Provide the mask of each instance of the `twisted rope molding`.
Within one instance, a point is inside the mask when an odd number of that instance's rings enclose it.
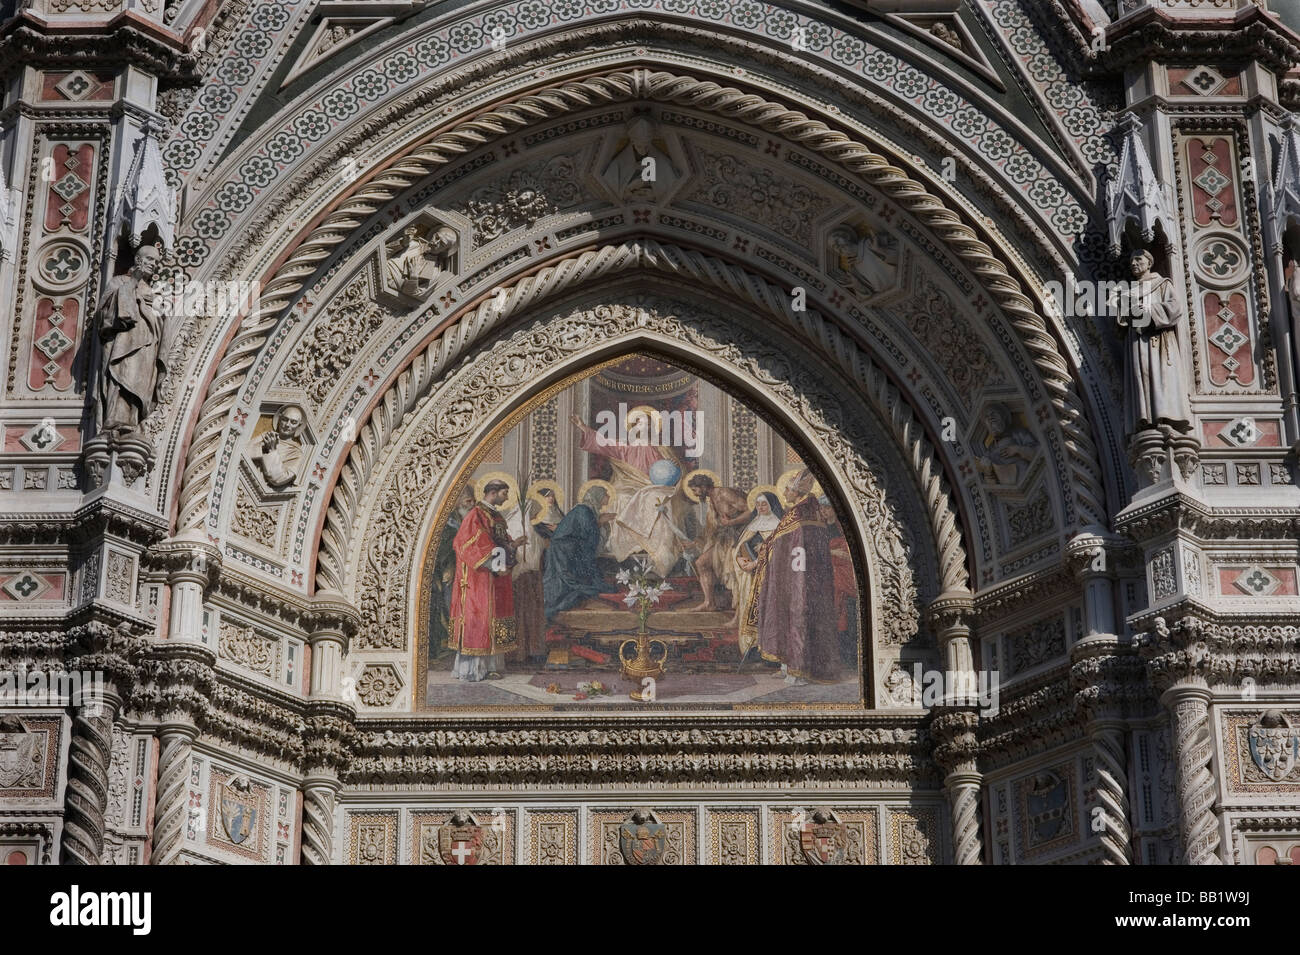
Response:
[[[1105,509],[1095,446],[1069,369],[1046,323],[994,252],[960,216],[889,160],[820,121],[759,96],[693,77],[635,69],[569,82],[522,97],[463,122],[374,174],[344,200],[306,237],[264,287],[255,320],[238,329],[209,386],[182,474],[178,529],[202,526],[209,484],[232,409],[246,373],[284,310],[337,247],[395,195],[437,168],[489,142],[543,120],[604,104],[637,100],[666,102],[724,116],[759,128],[826,157],[881,190],[932,230],[967,266],[1004,311],[1041,374],[1064,438],[1074,489],[1073,507],[1067,497],[1067,515],[1083,526],[1103,525]]]
[[[958,865],[982,865],[982,815],[980,811],[980,785],[976,783],[962,783],[952,787],[950,796],[953,816],[954,850],[954,862]]]
[[[649,240],[608,246],[578,254],[503,288],[497,297],[469,311],[418,355],[393,383],[362,428],[340,475],[330,502],[318,552],[317,586],[345,592],[346,565],[362,494],[398,427],[429,393],[445,371],[479,341],[511,317],[556,296],[637,266],[709,286],[764,309],[771,316],[798,329],[807,341],[831,357],[862,390],[891,431],[913,471],[930,521],[943,591],[968,587],[967,559],[959,521],[938,457],[913,409],[872,357],[832,322],[816,311],[792,312],[787,290],[744,268],[699,251]]]

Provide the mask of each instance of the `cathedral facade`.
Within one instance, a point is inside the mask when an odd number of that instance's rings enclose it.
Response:
[[[0,416],[0,860],[21,864],[1300,864],[1300,330],[1300,5],[1243,0],[5,0],[0,3],[0,311],[6,318],[8,369]]]

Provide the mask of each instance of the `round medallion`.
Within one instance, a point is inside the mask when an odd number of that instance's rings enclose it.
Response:
[[[1208,284],[1219,287],[1225,287],[1238,283],[1249,270],[1249,255],[1237,237],[1224,234],[1211,234],[1200,239],[1194,247],[1193,260],[1198,275]]]
[[[60,239],[46,244],[39,253],[37,259],[37,269],[38,285],[49,291],[66,291],[84,282],[89,273],[90,259],[89,254],[80,244],[64,239]]]

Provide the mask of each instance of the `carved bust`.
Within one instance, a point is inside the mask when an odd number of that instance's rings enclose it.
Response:
[[[272,429],[262,436],[261,453],[254,457],[254,462],[269,485],[275,489],[289,487],[297,480],[304,454],[299,438],[305,423],[305,413],[301,406],[290,404],[279,409],[274,416]]]
[[[650,119],[638,117],[629,122],[625,131],[625,142],[612,157],[601,175],[603,182],[620,201],[651,201],[661,194],[665,186],[677,177],[678,172],[671,159],[655,140],[655,128]]]
[[[865,294],[871,295],[886,291],[895,285],[899,260],[897,239],[887,233],[871,231],[863,237],[852,226],[842,225],[830,231],[828,239],[831,264],[842,273],[847,284]]]
[[[1015,425],[1011,412],[1005,405],[998,403],[989,406],[984,414],[984,424],[988,434],[984,450],[976,452],[976,470],[989,482],[997,485],[1010,486],[1019,485],[1036,454],[1037,442],[1029,431]]]
[[[412,225],[404,230],[401,238],[389,246],[385,269],[386,279],[395,291],[411,297],[421,297],[431,289],[449,268],[449,259],[459,243],[456,232],[448,226],[439,227],[426,237],[418,226]]]

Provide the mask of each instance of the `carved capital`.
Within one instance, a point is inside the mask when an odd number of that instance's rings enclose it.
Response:
[[[201,585],[205,592],[215,585],[221,571],[222,559],[220,550],[199,529],[190,529],[153,546],[145,557],[152,567],[168,574],[168,583],[173,586],[179,583],[192,582]]]
[[[948,591],[936,598],[926,609],[926,621],[939,637],[941,641],[958,637],[969,637],[975,620],[975,602],[972,594],[967,591]]]

